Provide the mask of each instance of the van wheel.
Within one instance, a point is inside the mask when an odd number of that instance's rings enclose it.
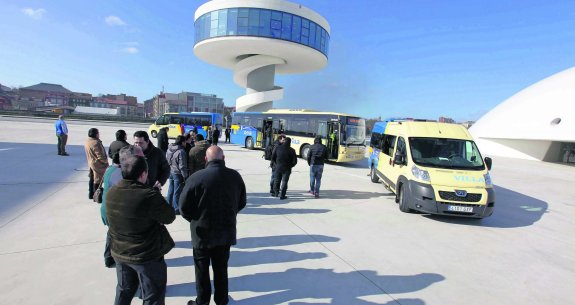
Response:
[[[154,138],[158,137],[157,136],[157,131],[153,130],[152,132],[151,130],[151,136]]]
[[[253,138],[251,137],[247,137],[245,143],[245,147],[248,149],[252,150],[254,149],[254,145]]]
[[[376,183],[380,182],[379,181],[379,178],[376,173],[376,170],[373,164],[371,166],[370,174],[371,182]]]
[[[310,150],[310,146],[306,144],[306,145],[303,146],[300,151],[300,155],[302,159],[307,160]]]
[[[399,210],[405,213],[411,213],[412,211],[413,210],[409,208],[408,203],[408,199],[406,195],[405,196],[404,186],[402,185],[399,191]]]

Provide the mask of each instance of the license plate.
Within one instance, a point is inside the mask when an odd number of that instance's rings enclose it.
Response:
[[[472,213],[473,211],[473,207],[469,207],[459,206],[449,205],[448,207],[448,211],[461,212],[467,212]]]

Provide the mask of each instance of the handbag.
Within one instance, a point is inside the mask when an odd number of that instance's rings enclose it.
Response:
[[[93,196],[93,201],[96,203],[102,203],[103,195],[103,190],[102,183],[101,183],[94,193]]]

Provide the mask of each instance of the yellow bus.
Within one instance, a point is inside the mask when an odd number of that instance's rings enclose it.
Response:
[[[322,136],[322,140],[329,150],[329,161],[336,162],[347,162],[365,159],[365,119],[356,116],[332,112],[322,112],[310,110],[296,110],[275,109],[263,112],[233,112],[231,139],[231,143],[242,145],[249,149],[264,148],[274,140],[280,132],[292,139],[292,146],[302,158],[307,159],[307,155],[316,135]]]
[[[495,202],[495,193],[489,171],[493,162],[489,157],[483,158],[467,129],[463,125],[423,121],[391,120],[375,123],[370,142],[368,165],[370,169],[372,182],[377,183],[381,179],[385,187],[395,194],[399,209],[403,212],[419,211],[425,213],[478,218],[488,217],[493,213]]]
[[[148,132],[154,138],[156,138],[157,134],[161,128],[168,127],[168,138],[175,138],[179,135],[183,135],[187,133],[192,129],[196,129],[198,134],[200,134],[207,138],[207,133],[208,127],[221,129],[222,125],[222,121],[221,114],[217,113],[201,112],[182,112],[178,113],[166,113],[157,118],[155,122],[150,126]]]

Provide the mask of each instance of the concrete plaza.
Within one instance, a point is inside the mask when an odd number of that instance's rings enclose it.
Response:
[[[411,305],[570,304],[575,297],[575,168],[563,165],[501,158],[494,158],[492,177],[496,186],[497,198],[493,217],[477,220],[401,213],[392,197],[381,184],[370,183],[366,162],[326,166],[322,183],[321,199],[314,199],[308,194],[309,176],[307,163],[300,159],[290,179],[287,201],[268,196],[270,171],[261,151],[250,151],[237,146],[223,144],[227,165],[241,172],[247,186],[248,204],[238,217],[238,244],[232,248],[229,271],[231,304],[338,304],[342,305],[393,304]],[[58,156],[52,120],[0,117],[0,304],[52,304],[65,305],[113,303],[116,281],[115,269],[104,268],[103,253],[106,230],[100,219],[100,206],[87,199],[87,168],[83,145],[89,128],[98,127],[105,147],[112,143],[116,129],[125,129],[129,135],[140,129],[147,130],[146,124],[68,121],[70,133],[67,149],[69,157]],[[193,262],[188,223],[179,216],[168,228],[177,245],[166,257],[168,268],[167,304],[184,304],[195,296]]]

